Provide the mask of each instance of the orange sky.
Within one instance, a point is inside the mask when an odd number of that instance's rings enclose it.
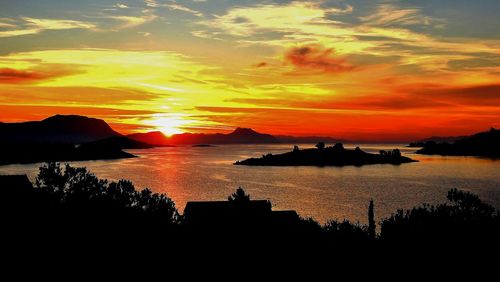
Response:
[[[378,141],[409,141],[435,135],[462,135],[500,126],[500,21],[490,11],[498,10],[498,1],[480,0],[474,4],[449,1],[362,1],[265,1],[260,4],[256,1],[147,1],[94,1],[62,4],[56,1],[28,1],[30,5],[0,4],[0,122],[39,120],[54,114],[81,114],[105,119],[117,130],[124,133],[160,130],[166,133],[227,131],[237,127],[250,127],[262,132],[291,135],[323,135],[346,139]]]

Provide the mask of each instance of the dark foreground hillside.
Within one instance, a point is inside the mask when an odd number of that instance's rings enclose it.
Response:
[[[367,203],[368,226],[342,221],[333,220],[322,226],[312,219],[301,218],[293,211],[273,211],[271,202],[253,200],[240,188],[225,201],[211,202],[189,202],[182,216],[173,201],[165,195],[154,193],[147,189],[137,191],[131,182],[124,180],[115,182],[99,179],[85,169],[51,163],[42,166],[34,185],[24,176],[0,176],[0,211],[4,246],[27,252],[59,252],[69,256],[81,253],[98,257],[102,254],[121,257],[159,254],[171,256],[194,256],[210,260],[211,254],[223,252],[226,258],[241,259],[256,256],[262,259],[284,259],[298,262],[323,258],[326,253],[331,259],[352,258],[362,262],[370,262],[376,253],[411,256],[424,253],[443,256],[453,253],[473,252],[477,254],[493,252],[499,248],[500,218],[496,210],[472,194],[458,190],[448,191],[448,203],[435,206],[424,205],[405,211],[397,211],[391,217],[380,220],[376,218],[376,203]]]

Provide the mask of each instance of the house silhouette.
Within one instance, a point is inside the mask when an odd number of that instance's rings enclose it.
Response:
[[[229,201],[196,201],[188,202],[184,210],[184,224],[190,227],[201,227],[208,228],[213,227],[219,229],[223,228],[234,229],[249,229],[256,230],[269,229],[288,226],[292,227],[299,224],[300,219],[296,211],[292,210],[278,211],[273,211],[271,202],[266,200],[250,200],[245,202]]]

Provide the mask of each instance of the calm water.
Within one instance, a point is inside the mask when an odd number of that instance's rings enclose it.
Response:
[[[276,153],[289,151],[293,145],[230,145],[200,148],[190,147],[160,148],[145,150],[129,150],[140,158],[119,160],[74,162],[74,166],[86,166],[99,177],[111,179],[131,179],[138,188],[149,187],[154,191],[166,193],[174,200],[181,212],[188,200],[223,200],[239,186],[243,186],[253,199],[270,199],[276,209],[295,209],[303,216],[310,216],[324,223],[331,218],[342,219],[346,218],[365,223],[368,203],[372,197],[375,203],[376,214],[378,218],[387,216],[399,208],[409,208],[424,202],[434,203],[446,201],[446,191],[452,188],[457,188],[472,191],[488,202],[500,209],[500,161],[469,157],[422,156],[413,154],[415,148],[405,148],[401,145],[359,145],[366,151],[377,152],[381,149],[391,149],[397,147],[405,154],[421,162],[399,165],[374,165],[359,167],[249,167],[231,165],[234,161],[252,157],[257,157],[269,152]],[[0,174],[15,174],[26,173],[33,181],[41,164],[0,166]]]

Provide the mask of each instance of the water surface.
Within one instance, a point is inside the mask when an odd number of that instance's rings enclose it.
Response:
[[[112,180],[123,179],[131,179],[137,188],[148,187],[157,192],[164,192],[173,199],[181,212],[188,200],[223,200],[239,186],[244,187],[253,199],[270,199],[276,209],[295,209],[303,216],[310,216],[324,223],[331,218],[342,219],[347,218],[355,221],[366,222],[368,204],[370,199],[374,199],[376,218],[386,217],[399,208],[409,208],[424,202],[435,203],[446,201],[446,192],[453,187],[474,192],[488,202],[500,209],[500,161],[471,157],[458,157],[424,156],[414,154],[415,148],[406,148],[402,145],[358,145],[365,150],[371,152],[398,147],[404,155],[419,160],[419,162],[399,165],[371,165],[359,167],[256,167],[231,165],[234,161],[252,157],[259,157],[264,154],[291,151],[292,145],[278,144],[274,145],[224,145],[213,147],[188,147],[157,148],[145,150],[128,150],[139,158],[115,160],[72,162],[73,166],[85,166],[98,176]],[[40,164],[0,166],[0,174],[15,174],[26,173],[33,181],[37,174]]]

